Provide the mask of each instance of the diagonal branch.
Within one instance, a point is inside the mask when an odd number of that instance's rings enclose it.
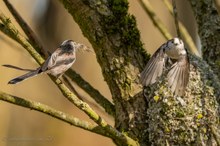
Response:
[[[74,94],[81,100],[87,103],[95,109],[100,109],[100,105],[99,107],[97,104],[90,101],[81,95],[80,96],[80,92],[79,94],[78,92],[72,84],[69,78],[65,75],[62,76],[62,77],[64,81],[67,85],[67,87],[69,87]],[[102,110],[98,111],[102,113],[102,114],[106,114],[106,112]]]
[[[44,61],[44,60],[37,51],[35,51],[29,42],[27,42],[25,37],[20,34],[20,33],[11,22],[12,21],[8,18],[0,11],[0,21],[1,19],[2,23],[0,23],[0,30],[4,33],[11,38],[16,41],[24,47],[37,62],[38,64],[42,64]]]
[[[114,137],[113,139],[115,139],[119,140],[123,142],[125,142],[129,145],[137,145],[137,143],[132,139],[124,134],[123,134],[114,128],[110,125],[94,111],[93,110],[88,104],[78,99],[63,83],[59,80],[53,80],[66,98],[72,103],[77,106],[77,107],[83,111],[95,122],[100,126],[108,133]]]
[[[169,32],[165,25],[164,24],[156,14],[153,9],[148,0],[139,0],[139,4],[140,3],[142,7],[148,15],[152,21],[153,23],[158,29],[164,37],[168,40],[172,38],[172,36]]]
[[[139,2],[148,15],[150,19],[151,19],[153,23],[156,27],[167,40],[173,37],[169,32],[167,28],[161,20],[156,14],[153,9],[149,1],[150,0],[139,0]],[[180,31],[182,36],[188,45],[191,52],[197,56],[201,56],[201,55],[198,51],[198,50],[191,37],[187,30],[181,22],[179,20]],[[168,8],[169,12],[173,15],[172,7],[168,1],[169,0],[163,0],[166,5]]]
[[[198,29],[198,33],[201,40],[202,50],[203,56],[206,61],[207,61],[214,71],[218,76],[220,79],[220,50],[219,52],[220,44],[220,40],[219,42],[220,34],[220,17],[216,7],[213,0],[206,0],[200,1],[192,0],[188,0],[192,8],[196,21]]]
[[[29,26],[23,19],[19,14],[14,8],[8,0],[3,0],[5,4],[14,17],[21,27],[26,35],[28,36],[28,40],[30,43],[37,51],[40,55],[46,57],[43,55],[46,55],[46,53],[44,49],[43,48],[43,47],[36,38],[36,37],[33,31]]]
[[[105,97],[96,89],[93,87],[81,77],[81,76],[71,69],[66,73],[69,78],[71,78],[72,81],[76,82],[76,84],[92,97],[99,105],[103,107],[108,114],[114,117],[115,116],[115,112],[114,105]],[[11,4],[8,0],[4,0],[5,3],[9,10],[12,14],[25,33],[29,40],[29,41],[39,54],[44,57],[47,56],[45,49],[42,46],[39,42],[37,38],[34,33],[30,27],[25,21],[19,14]]]
[[[190,50],[191,50],[191,52],[197,56],[201,57],[202,56],[199,52],[198,49],[193,41],[193,40],[188,31],[182,23],[183,22],[179,21],[179,25],[180,29],[179,27],[182,36],[188,45]],[[173,15],[172,6],[168,0],[163,0],[163,1],[168,9],[171,15]]]
[[[115,116],[115,110],[114,105],[101,94],[98,90],[94,88],[78,74],[73,70],[71,69],[69,70],[68,70],[65,74],[81,88],[85,91],[100,105],[104,108],[107,113],[113,116]]]
[[[86,121],[81,120],[70,115],[57,110],[47,105],[45,105],[41,103],[29,100],[22,98],[16,96],[10,95],[1,91],[0,92],[0,100],[4,101],[20,106],[31,109],[36,111],[41,112],[55,118],[72,125],[83,129],[94,133],[102,135],[108,137],[110,137],[103,129],[102,127],[98,126],[95,124],[90,123]]]
[[[129,2],[126,0],[113,0],[109,1],[103,0],[99,1],[83,0],[60,0],[60,1],[73,18],[80,28],[85,37],[89,40],[95,51],[97,60],[102,70],[103,76],[111,92],[113,101],[115,104],[116,113],[115,120],[115,127],[119,130],[124,132],[134,139],[137,139],[140,144],[146,144],[147,138],[147,125],[138,123],[144,123],[145,119],[145,114],[141,115],[138,113],[146,113],[146,107],[144,98],[142,95],[138,96],[142,89],[142,87],[139,82],[139,78],[138,74],[141,72],[150,56],[148,55],[144,49],[140,37],[140,33],[137,27],[136,21],[134,16],[128,13]],[[120,142],[118,145],[122,145]]]
[[[58,87],[65,97],[72,103],[86,114],[95,122],[105,130],[105,132],[109,133],[114,139],[123,143],[127,143],[129,145],[134,145],[134,146],[138,145],[137,142],[132,139],[126,135],[120,132],[114,128],[110,125],[101,117],[86,103],[82,101],[69,90],[59,79],[55,79],[55,78],[49,75],[50,77]],[[6,34],[15,40],[27,50],[36,61],[40,64],[41,64],[45,61],[44,60],[36,51],[26,40],[19,32],[10,21],[3,13],[0,13],[0,21],[1,19],[2,23],[0,23],[0,30],[1,30]]]
[[[10,37],[12,38],[22,45],[32,56],[40,65],[44,62],[44,60],[35,50],[26,40],[19,32],[14,26],[9,19],[7,19],[5,15],[2,13],[0,13],[0,21],[1,19],[2,23],[0,23],[0,29],[6,34]],[[58,78],[57,81],[54,77],[50,76],[52,80],[56,83],[57,83],[58,87],[60,87],[62,91],[63,94],[65,95],[65,94],[69,97],[65,91],[70,92],[65,86]],[[77,97],[73,98],[76,99],[77,99]],[[78,102],[81,100],[77,101]]]

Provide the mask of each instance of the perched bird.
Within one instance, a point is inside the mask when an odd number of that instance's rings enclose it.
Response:
[[[161,75],[162,75],[164,67],[168,66],[167,62],[171,62],[172,64],[171,68],[170,68],[167,76],[168,80],[168,85],[171,89],[172,92],[176,95],[180,96],[184,95],[186,87],[188,83],[189,79],[189,64],[190,66],[189,60],[186,49],[185,50],[184,44],[182,40],[178,38],[174,38],[170,40],[169,40],[161,46],[158,49],[153,55],[150,59],[143,71],[142,70],[140,81],[144,87],[152,84],[156,82]]]
[[[84,47],[84,45],[77,43],[71,40],[65,40],[52,54],[48,57],[41,67],[40,67],[35,70],[30,71],[27,73],[21,76],[15,78],[9,81],[8,84],[15,84],[31,77],[35,76],[44,72],[52,75],[58,78],[63,74],[72,66],[76,59],[76,57],[75,53],[77,49]],[[10,65],[2,65],[4,66],[18,69],[22,70],[22,69],[18,67],[14,67]]]

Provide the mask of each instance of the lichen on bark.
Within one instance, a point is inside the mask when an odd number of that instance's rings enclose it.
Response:
[[[220,134],[219,125],[219,109],[218,98],[220,94],[219,87],[220,87],[219,83],[218,78],[213,72],[207,63],[198,58],[191,56],[190,77],[188,86],[184,97],[180,97],[174,96],[174,98],[172,94],[165,84],[167,84],[165,74],[162,80],[158,83],[146,89],[147,98],[148,102],[148,108],[147,112],[149,120],[148,121],[149,126],[148,130],[149,136],[149,140],[152,145],[161,145],[165,144],[172,145],[217,145],[216,133]],[[210,80],[210,77],[216,79],[214,80]],[[215,132],[212,131],[214,126]]]
[[[139,74],[150,57],[145,53],[140,40],[140,35],[136,25],[136,21],[134,16],[128,14],[128,0],[114,0],[110,1],[104,0],[59,0],[65,3],[66,7],[75,20],[79,25],[83,33],[91,43],[96,53],[97,59],[102,69],[104,78],[107,83],[112,94],[112,97],[115,104],[116,113],[115,120],[115,127],[120,131],[124,132],[134,139],[138,141],[141,146],[150,145],[174,145],[207,144],[211,141],[217,144],[216,135],[220,132],[217,130],[214,131],[210,129],[219,129],[218,116],[218,106],[217,99],[219,96],[219,80],[208,65],[200,59],[191,56],[191,64],[190,80],[185,97],[175,97],[166,86],[167,85],[165,76],[158,82],[146,89],[147,101],[142,93],[142,87],[139,82]],[[122,144],[115,142],[119,145],[123,145]]]
[[[204,60],[206,60],[213,70],[218,76],[220,79],[220,48],[220,40],[219,42],[220,34],[220,17],[217,10],[215,3],[213,0],[204,0],[200,1],[196,0],[188,0],[191,5],[192,9],[194,13],[198,28],[198,32],[201,40],[202,50]]]

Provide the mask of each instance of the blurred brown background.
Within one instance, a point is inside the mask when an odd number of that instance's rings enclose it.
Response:
[[[39,145],[44,146],[62,146],[66,145],[93,146],[114,146],[113,142],[109,139],[83,130],[72,126],[38,112],[37,112],[0,101],[0,146],[30,146],[28,145],[37,146]],[[64,40],[71,39],[91,47],[91,46],[86,38],[84,38],[78,26],[60,3],[54,0],[12,0],[10,1],[22,16],[28,23],[36,33],[41,43],[51,52]],[[65,99],[57,88],[47,75],[42,75],[28,80],[16,85],[7,85],[7,82],[11,79],[24,73],[23,72],[11,69],[8,69],[0,66],[0,84],[1,90],[7,93],[21,97],[34,100],[46,104],[82,119],[89,120],[87,116],[76,108]],[[105,96],[111,100],[111,95],[106,84],[103,79],[99,65],[97,63],[95,56],[89,53],[79,53],[77,55],[77,60],[73,66],[73,69],[96,88]],[[138,27],[141,33],[141,38],[144,44],[145,49],[151,53],[153,53],[162,43],[166,41],[156,28],[155,28],[147,15],[141,7],[137,0],[129,0],[130,4],[130,12],[136,16]],[[39,66],[22,47],[0,32],[0,64],[10,64],[26,68],[35,68]],[[179,12],[180,19],[185,25],[195,40],[196,40],[195,25],[191,9],[187,1],[178,1],[177,5]],[[150,0],[151,3],[158,15],[169,29],[174,36],[175,34],[175,29],[172,17],[170,15],[167,9],[161,0]],[[112,125],[114,125],[114,121],[100,109],[96,107],[91,99],[81,90],[77,88],[81,95],[82,95],[91,102],[88,102]],[[0,10],[10,16],[11,20],[15,22],[2,1],[0,1]]]

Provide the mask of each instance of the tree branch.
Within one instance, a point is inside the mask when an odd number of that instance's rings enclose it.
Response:
[[[37,62],[38,64],[42,64],[44,61],[44,60],[34,48],[33,50],[33,48],[29,42],[27,42],[25,36],[24,38],[11,22],[12,21],[8,18],[0,11],[0,21],[1,19],[2,23],[0,23],[0,30],[11,38],[16,41],[24,47],[29,53]]]
[[[158,18],[152,7],[150,4],[149,0],[139,0],[139,4],[140,3],[142,7],[148,15],[152,21],[156,28],[158,28],[158,29],[164,37],[168,40],[172,38],[174,37],[169,33],[169,31],[168,30],[164,24],[160,19],[159,16]]]
[[[139,139],[139,144],[146,144],[147,138],[148,137],[146,133],[147,125],[142,121],[146,121],[146,117],[136,113],[142,113],[146,112],[145,100],[143,96],[135,97],[143,89],[139,83],[139,77],[138,75],[144,67],[149,56],[143,48],[140,39],[140,34],[138,30],[134,16],[128,14],[128,0],[115,0],[107,1],[103,0],[99,1],[97,0],[93,1],[87,0],[60,0],[60,1],[73,17],[74,19],[81,29],[85,37],[87,37],[94,49],[99,64],[102,70],[103,76],[108,85],[111,92],[116,111],[115,127],[120,131],[124,131],[134,139]],[[136,136],[137,131],[138,131],[142,134]],[[137,124],[141,122],[143,124]]]
[[[78,99],[63,83],[59,80],[54,80],[56,84],[59,88],[63,94],[69,101],[75,105],[80,109],[86,113],[90,118],[100,126],[108,133],[112,136],[113,136],[115,140],[118,140],[129,145],[135,146],[138,145],[134,140],[127,136],[121,133],[114,128],[110,125],[102,118],[86,103]]]
[[[81,100],[87,103],[91,106],[97,109],[100,109],[100,106],[95,103],[92,102],[88,100],[84,97],[78,93],[78,92],[75,88],[70,81],[70,79],[65,75],[62,76],[62,77],[64,81],[67,85],[68,89],[69,87],[73,93]],[[106,114],[107,113],[103,110],[98,111],[102,113],[102,114]]]
[[[115,116],[115,112],[114,105],[97,90],[90,85],[89,83],[84,80],[81,76],[71,69],[66,73],[69,78],[70,78],[80,87],[94,99],[99,105],[103,107],[108,114],[114,117]],[[46,51],[39,42],[37,38],[32,30],[28,25],[18,13],[10,3],[8,0],[4,0],[5,3],[9,10],[12,14],[25,33],[29,40],[29,41],[38,53],[44,57],[47,56]]]
[[[216,129],[219,126],[218,113],[219,106],[217,102],[219,95],[219,81],[205,62],[198,58],[190,56],[191,68],[190,77],[190,81],[186,90],[186,95],[182,97],[174,97],[169,88],[164,75],[157,83],[150,86],[146,92],[147,96],[145,100],[140,92],[137,78],[138,74],[142,69],[147,58],[141,51],[139,32],[137,30],[135,21],[133,17],[127,13],[128,7],[128,0],[99,1],[79,0],[60,0],[79,25],[83,33],[89,40],[94,47],[100,65],[105,79],[108,84],[115,103],[116,111],[116,115],[115,126],[121,131],[126,131],[131,136],[138,139],[140,144],[144,146],[149,144],[156,145],[163,145],[167,143],[171,145],[182,145],[187,144],[189,145],[202,143],[206,144],[210,141],[216,141],[212,138],[208,139],[212,133],[208,132],[200,132],[204,129],[209,131],[212,124]],[[153,100],[155,96],[160,98],[158,101]]]
[[[43,48],[43,47],[39,42],[33,31],[29,26],[23,19],[19,14],[14,8],[8,0],[3,0],[5,4],[16,20],[21,27],[24,32],[28,37],[28,40],[30,43],[36,50],[41,56],[45,57],[46,53],[44,49]]]
[[[71,69],[72,70],[68,70],[65,74],[81,88],[87,93],[100,105],[104,108],[106,112],[114,117],[115,117],[115,109],[114,105],[101,94],[98,90],[94,88],[78,74],[73,70]]]
[[[59,79],[55,79],[55,78],[49,75],[50,77],[58,87],[65,97],[72,103],[86,114],[95,122],[101,127],[117,141],[121,142],[122,143],[126,143],[129,145],[135,146],[139,144],[138,143],[129,137],[113,128],[111,125],[110,125],[102,118],[86,103],[77,98]],[[9,20],[10,19],[7,19],[3,13],[0,13],[0,19],[2,22],[2,24],[0,24],[0,30],[1,30],[6,34],[21,44],[32,56],[39,64],[41,64],[45,61],[26,40],[19,32]]]
[[[209,64],[212,68],[213,70],[218,76],[220,79],[220,48],[220,40],[219,42],[220,34],[220,17],[218,13],[217,9],[213,0],[205,0],[201,1],[193,0],[188,0],[191,5],[193,11],[195,16],[198,28],[198,32],[201,40],[202,47],[203,57]]]
[[[188,45],[191,52],[197,56],[201,57],[202,56],[199,52],[198,49],[193,41],[193,40],[191,36],[185,27],[182,23],[183,22],[179,21],[179,25],[180,29],[179,27],[182,36],[184,40],[185,40]],[[171,15],[173,15],[173,13],[172,6],[168,0],[163,0],[163,1],[168,9]]]
[[[55,118],[72,125],[83,129],[88,131],[102,135],[106,137],[110,137],[103,129],[103,128],[94,124],[81,120],[70,115],[57,110],[50,107],[41,103],[29,100],[22,98],[16,96],[10,95],[1,91],[0,92],[0,100],[4,101],[20,106],[31,109],[36,111],[41,112]]]
[[[167,40],[171,39],[173,36],[171,35],[166,27],[160,19],[159,16],[158,18],[152,7],[150,4],[149,0],[139,0],[139,1],[141,5],[148,15],[152,21],[153,23],[156,27]],[[181,34],[186,43],[187,44],[188,44],[190,51],[197,56],[201,57],[201,55],[198,50],[198,49],[193,41],[191,36],[190,35],[187,30],[181,22],[179,20],[179,25]],[[173,15],[172,7],[168,1],[169,0],[163,0],[167,7],[170,13]]]
[[[162,145],[167,142],[171,145],[191,145],[196,144],[201,145],[202,142],[205,145],[210,145],[209,142],[216,143],[220,138],[218,134],[215,134],[220,132],[219,127],[219,112],[218,112],[220,108],[218,103],[219,101],[220,93],[219,89],[220,87],[220,83],[217,77],[213,72],[208,64],[204,61],[196,57],[189,55],[190,61],[191,62],[190,69],[190,74],[188,86],[186,90],[185,95],[181,97],[176,96],[172,97],[172,94],[167,86],[166,77],[161,77],[163,78],[159,82],[148,87],[146,97],[149,107],[147,111],[148,120],[147,123],[149,126],[149,140],[151,143],[151,145]],[[212,131],[214,126],[215,131]]]
[[[190,56],[190,80],[186,91],[186,95],[182,97],[173,97],[167,84],[165,75],[157,83],[149,86],[144,98],[142,92],[142,88],[139,84],[138,75],[145,65],[149,57],[143,50],[139,32],[137,29],[134,17],[128,14],[128,0],[113,0],[109,1],[101,0],[96,1],[84,0],[60,0],[81,28],[83,33],[90,41],[94,48],[105,79],[111,91],[115,105],[116,112],[115,121],[115,127],[120,131],[129,135],[129,137],[119,132],[107,124],[85,103],[80,100],[63,85],[59,79],[55,81],[57,85],[66,97],[78,107],[82,109],[88,115],[113,138],[118,145],[162,145],[166,143],[171,145],[198,144],[208,144],[210,141],[215,143],[218,138],[219,128],[219,120],[218,115],[219,105],[217,101],[220,94],[219,88],[220,88],[219,80],[205,62],[198,58]],[[215,132],[209,132],[212,131],[212,125]],[[138,142],[132,140],[136,138]]]

